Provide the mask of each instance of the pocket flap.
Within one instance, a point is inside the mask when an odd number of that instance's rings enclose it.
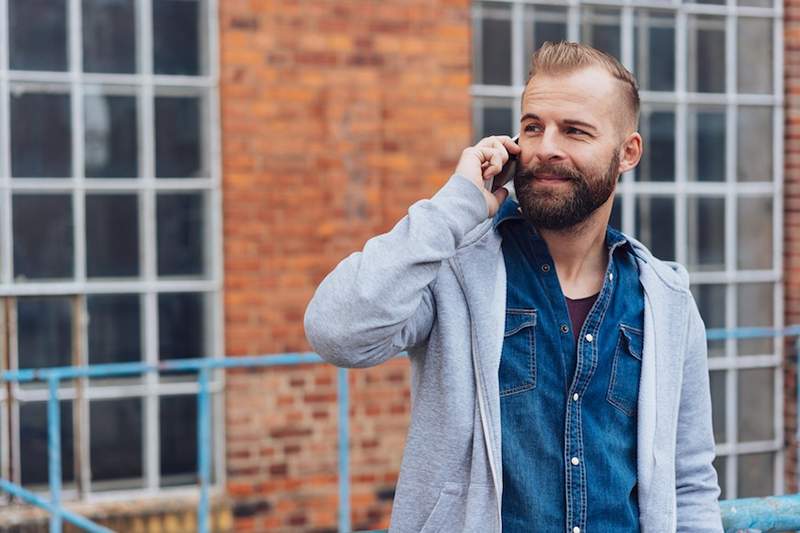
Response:
[[[507,309],[506,312],[505,331],[504,336],[507,337],[516,333],[522,329],[528,327],[534,327],[536,324],[536,309]]]
[[[643,342],[643,333],[635,328],[621,324],[620,327],[622,334],[626,341],[629,352],[632,355],[637,359],[642,360]]]

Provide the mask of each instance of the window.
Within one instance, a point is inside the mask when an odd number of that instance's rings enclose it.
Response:
[[[473,3],[473,138],[518,131],[520,97],[528,72],[531,52],[545,41],[566,39],[585,42],[615,55],[638,77],[642,101],[640,130],[645,141],[645,154],[637,169],[622,176],[611,223],[643,241],[660,258],[680,261],[689,268],[693,292],[708,328],[783,327],[781,166],[782,162],[782,63],[780,39],[782,30],[780,6],[768,0],[689,2],[654,2],[643,8],[623,1],[593,5],[579,1],[560,4],[501,1]],[[724,499],[783,494],[782,340],[731,340],[709,342],[709,360],[718,470]]]
[[[220,180],[218,146],[216,39],[215,0],[4,0],[0,14],[0,366],[10,369],[127,362],[155,362],[172,359],[222,356]],[[74,498],[103,493],[113,498],[132,490],[149,492],[195,484],[197,463],[195,373],[175,372],[137,376],[63,381],[60,390],[64,493]],[[34,490],[47,490],[46,384],[6,384],[0,392],[0,475]],[[223,467],[215,445],[215,478],[220,481]],[[221,391],[221,375],[216,375],[211,390]],[[216,394],[215,419],[220,419],[221,404]]]

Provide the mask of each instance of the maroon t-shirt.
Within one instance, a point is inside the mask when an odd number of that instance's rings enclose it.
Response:
[[[585,320],[599,294],[598,292],[597,294],[587,297],[573,300],[565,296],[565,297],[572,326],[573,335],[577,344],[580,331]]]

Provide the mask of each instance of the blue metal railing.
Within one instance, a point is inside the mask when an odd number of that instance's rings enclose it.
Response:
[[[21,382],[43,381],[48,383],[49,394],[47,410],[48,426],[48,469],[50,500],[46,500],[16,484],[0,479],[1,490],[50,512],[50,533],[60,533],[64,520],[93,533],[110,533],[110,530],[64,508],[61,502],[61,469],[59,404],[57,392],[60,381],[67,379],[135,375],[153,372],[198,370],[198,418],[197,437],[200,495],[197,516],[198,532],[205,533],[209,531],[210,442],[211,437],[209,383],[211,370],[233,368],[287,366],[322,362],[316,353],[289,353],[274,355],[231,357],[224,359],[194,359],[165,361],[158,364],[132,363],[107,364],[82,367],[61,367],[0,372],[0,382]],[[753,529],[764,531],[780,531],[800,529],[800,494],[791,495],[720,501],[726,531]],[[338,449],[339,480],[338,532],[350,533],[349,426],[348,420],[349,402],[349,386],[346,369],[338,369],[337,393],[338,397]],[[797,336],[797,353],[800,354],[800,324],[782,329],[760,328],[742,328],[734,330],[711,329],[706,332],[708,340],[740,339]],[[800,380],[798,380],[798,402],[800,405]]]

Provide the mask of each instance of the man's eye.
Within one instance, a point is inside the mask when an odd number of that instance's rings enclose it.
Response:
[[[567,128],[567,133],[570,134],[586,135],[588,133],[584,131],[577,128],[572,127],[568,127],[570,128]]]
[[[540,127],[537,125],[533,124],[529,124],[525,126],[525,131],[540,131]]]

